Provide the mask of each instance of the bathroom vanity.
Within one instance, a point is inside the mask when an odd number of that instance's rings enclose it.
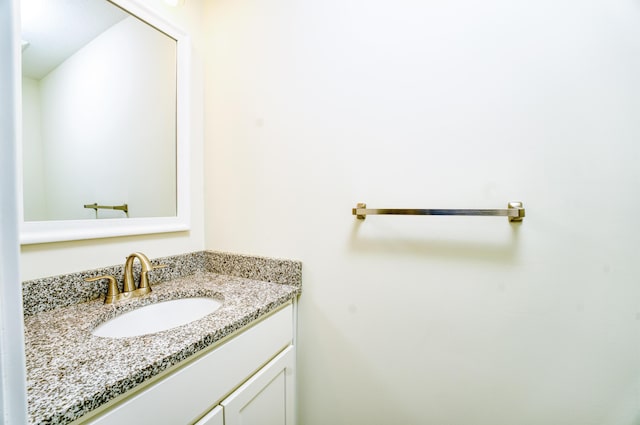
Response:
[[[111,406],[88,423],[99,425],[121,425],[126,423],[147,424],[186,424],[195,423],[199,425],[270,424],[294,424],[293,414],[295,349],[293,345],[293,308],[290,302],[283,308],[219,345],[193,360],[189,359],[177,365],[177,370],[171,369],[167,375],[122,401]]]
[[[118,274],[117,268],[96,270],[50,279],[24,282],[28,407],[30,423],[151,424],[250,424],[271,425],[295,423],[295,353],[296,301],[301,289],[301,265],[297,262],[209,252],[201,252],[151,261],[169,266],[150,275],[153,290],[150,295],[112,305],[102,303],[104,298],[53,307],[41,303],[60,303],[64,298],[57,290],[68,287],[75,296],[95,289],[79,286],[96,284],[83,279],[101,274]],[[220,307],[212,313],[185,325],[151,334],[120,338],[108,338],[92,335],[93,329],[111,318],[146,305],[169,300],[192,297],[210,297],[220,301]],[[37,302],[38,295],[47,287],[51,288],[45,301]]]

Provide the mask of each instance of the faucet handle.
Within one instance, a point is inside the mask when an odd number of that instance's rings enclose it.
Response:
[[[141,293],[147,293],[151,291],[151,288],[149,282],[148,271],[153,271],[153,270],[167,267],[167,265],[165,264],[161,264],[159,265],[151,265],[150,270],[142,272],[140,278],[140,283],[138,287],[138,291]]]
[[[99,281],[97,280],[107,279],[109,280],[107,292],[104,303],[106,304],[110,304],[117,300],[120,294],[119,289],[117,285],[116,280],[113,276],[109,275],[103,275],[98,277],[88,278],[83,279],[88,282]]]

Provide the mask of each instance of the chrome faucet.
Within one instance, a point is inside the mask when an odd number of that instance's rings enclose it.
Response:
[[[120,300],[143,296],[151,292],[151,287],[149,283],[148,272],[154,269],[163,268],[167,266],[163,264],[156,266],[152,265],[150,261],[146,255],[140,252],[134,252],[127,257],[124,267],[124,280],[123,291],[120,292],[114,277],[109,275],[105,275],[91,278],[86,278],[85,281],[90,282],[105,279],[109,279],[109,284],[105,303],[110,304]],[[140,283],[136,286],[133,273],[133,265],[136,258],[140,261],[141,266]]]

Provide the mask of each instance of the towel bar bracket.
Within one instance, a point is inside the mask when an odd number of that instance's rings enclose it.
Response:
[[[517,211],[517,215],[515,216],[509,216],[509,222],[522,222],[524,217],[525,217],[525,210],[522,202],[516,201],[518,202],[509,202],[508,207],[509,210],[513,210]]]

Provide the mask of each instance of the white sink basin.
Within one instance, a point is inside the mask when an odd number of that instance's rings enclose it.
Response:
[[[119,338],[144,335],[174,328],[197,320],[215,311],[221,306],[221,302],[214,298],[184,298],[156,303],[139,308],[115,317],[100,325],[92,331],[93,335],[104,337]]]

